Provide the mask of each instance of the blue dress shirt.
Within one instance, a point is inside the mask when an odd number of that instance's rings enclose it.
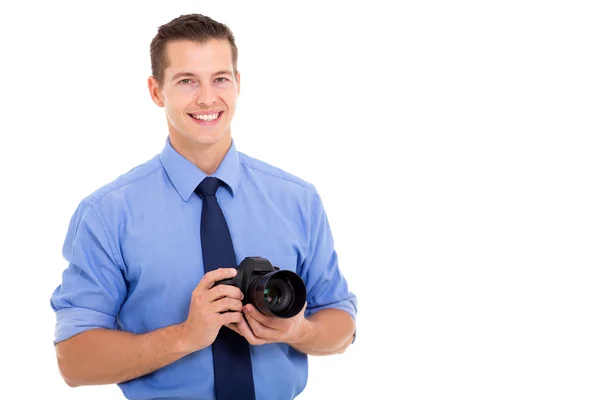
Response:
[[[62,276],[62,282],[51,295],[51,305],[56,314],[55,344],[87,330],[97,328],[115,329],[140,334],[183,322],[187,319],[192,291],[204,275],[200,236],[201,199],[193,190],[207,175],[173,149],[168,138],[162,152],[91,194],[80,203],[71,220],[64,244],[63,255],[69,263]],[[218,188],[217,197],[230,229],[238,264],[247,256],[261,256],[282,269],[292,270],[301,276],[307,287],[307,316],[325,308],[339,308],[356,318],[357,302],[339,268],[333,240],[321,199],[313,185],[279,169],[237,151],[234,141],[214,175],[227,184]],[[152,373],[118,385],[128,399],[214,399],[214,385],[212,352],[208,346]],[[250,346],[257,400],[282,400],[294,398],[306,387],[308,372],[306,355],[283,343]]]

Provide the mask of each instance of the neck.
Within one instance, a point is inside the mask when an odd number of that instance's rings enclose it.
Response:
[[[203,171],[205,174],[210,175],[214,174],[231,146],[231,136],[224,137],[216,143],[206,144],[201,144],[195,143],[175,135],[169,135],[171,144],[176,151]]]

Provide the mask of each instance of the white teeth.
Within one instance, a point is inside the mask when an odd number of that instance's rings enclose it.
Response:
[[[206,115],[208,114],[198,115],[191,115],[196,119],[205,121],[209,121],[209,122],[214,120],[219,117],[219,113],[215,113],[217,114],[212,114]]]

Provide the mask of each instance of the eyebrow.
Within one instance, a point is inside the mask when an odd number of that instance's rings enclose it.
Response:
[[[174,81],[180,78],[187,77],[196,77],[196,75],[190,72],[181,72],[174,74],[171,80],[172,81]],[[233,77],[233,75],[231,71],[226,70],[222,70],[214,73],[212,75],[213,78],[220,75],[228,75],[229,77]]]

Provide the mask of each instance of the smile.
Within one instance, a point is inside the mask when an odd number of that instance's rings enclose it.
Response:
[[[223,111],[219,111],[221,112],[217,112],[209,114],[187,114],[197,123],[198,123],[202,125],[215,125],[220,119],[223,113]]]

